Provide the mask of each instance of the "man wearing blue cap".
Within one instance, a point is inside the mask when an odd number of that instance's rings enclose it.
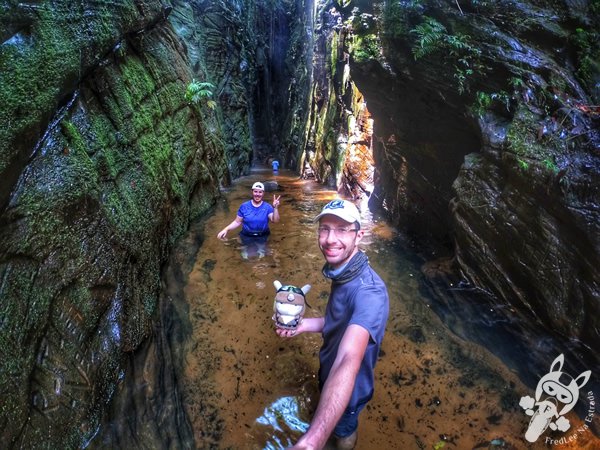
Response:
[[[355,447],[357,439],[358,415],[372,397],[374,390],[374,368],[383,338],[389,310],[389,300],[385,284],[368,263],[368,257],[357,247],[365,232],[360,228],[360,213],[354,204],[345,200],[333,200],[327,204],[315,219],[318,223],[318,242],[326,261],[323,271],[324,276],[331,279],[331,290],[324,317],[303,319],[294,330],[276,328],[277,334],[283,337],[290,337],[306,332],[320,332],[323,336],[323,345],[319,354],[320,363],[319,378],[321,395],[315,414],[307,431],[292,449],[322,449],[330,436],[334,434],[337,449],[351,449]]]

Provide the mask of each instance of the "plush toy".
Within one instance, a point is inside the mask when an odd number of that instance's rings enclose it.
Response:
[[[305,311],[305,306],[307,303],[305,297],[312,286],[306,285],[301,288],[289,285],[282,285],[277,279],[273,283],[276,290],[276,294],[273,308],[274,312],[273,319],[278,327],[286,329],[295,329],[301,321]]]

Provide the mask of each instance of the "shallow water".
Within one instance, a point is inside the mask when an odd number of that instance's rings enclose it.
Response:
[[[225,194],[225,198],[202,224],[203,241],[185,285],[180,287],[189,306],[192,333],[186,345],[186,363],[183,376],[184,400],[195,435],[196,445],[201,448],[278,449],[291,445],[307,427],[318,398],[317,376],[320,335],[305,335],[284,341],[275,334],[271,318],[274,293],[273,280],[299,286],[310,284],[308,317],[323,314],[330,284],[320,273],[324,261],[318,248],[313,218],[327,201],[336,197],[336,193],[284,171],[275,176],[268,170],[255,170],[251,175],[238,180]],[[530,418],[519,406],[520,397],[535,394],[522,380],[519,363],[524,356],[509,359],[510,368],[490,351],[469,339],[484,341],[469,317],[453,314],[457,297],[435,298],[444,292],[429,289],[421,272],[421,260],[392,228],[367,213],[363,217],[367,234],[361,246],[368,254],[371,264],[386,282],[390,296],[390,317],[376,372],[375,395],[360,418],[358,449],[600,448],[600,441],[588,430],[578,434],[576,445],[543,445],[543,437],[532,445],[523,438]],[[230,232],[226,241],[217,240],[216,234],[234,218],[239,205],[250,198],[250,186],[257,180],[279,182],[281,199],[281,222],[271,225],[271,233],[264,258],[250,250],[247,258],[237,237],[239,229]],[[500,331],[505,316],[491,313],[481,319],[492,337],[495,325]],[[572,425],[583,423],[575,415],[569,414]],[[272,202],[273,192],[266,192],[265,200]],[[507,345],[493,340],[488,345]]]

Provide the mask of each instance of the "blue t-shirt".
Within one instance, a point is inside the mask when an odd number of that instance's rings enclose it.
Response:
[[[279,167],[279,162],[276,160],[275,159],[272,163],[272,167],[274,171],[277,171]]]
[[[253,205],[251,199],[249,201],[242,203],[238,210],[237,215],[243,219],[242,226],[242,232],[249,235],[256,234],[264,234],[269,233],[269,214],[273,213],[274,211],[273,207],[268,203],[263,201],[260,206],[257,207]]]
[[[319,354],[320,362],[319,379],[321,388],[328,376],[337,354],[338,348],[347,327],[351,324],[356,324],[361,326],[369,332],[370,336],[369,342],[357,376],[348,409],[354,410],[357,405],[367,402],[373,396],[374,386],[374,369],[379,353],[389,312],[389,300],[386,285],[366,261],[359,273],[351,280],[342,284],[333,281],[330,296],[327,304],[323,332],[324,342]]]

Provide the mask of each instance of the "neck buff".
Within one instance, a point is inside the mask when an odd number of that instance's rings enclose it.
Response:
[[[346,283],[356,277],[358,273],[362,270],[363,266],[368,263],[368,257],[364,252],[358,251],[347,264],[337,269],[333,269],[326,263],[321,271],[325,277],[330,279],[334,282],[340,284]]]

